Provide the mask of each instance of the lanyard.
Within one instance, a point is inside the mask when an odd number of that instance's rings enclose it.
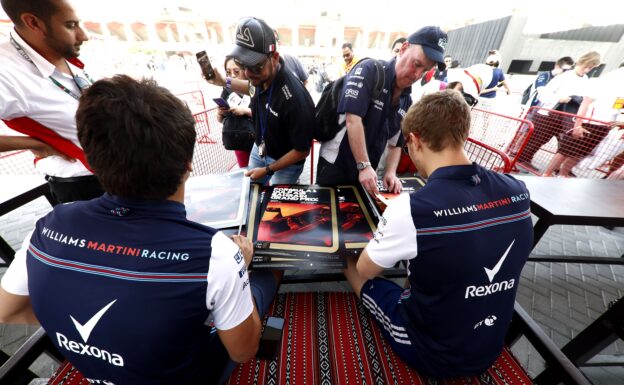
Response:
[[[26,52],[12,36],[10,36],[10,41],[13,46],[22,57],[36,67],[35,63],[33,61]],[[57,80],[51,76],[48,78],[59,88],[72,97],[77,100],[79,99],[80,95],[77,95],[69,89],[63,85]],[[75,76],[71,70],[71,66],[70,68],[66,61],[67,67],[71,75],[73,81],[79,91],[82,92],[82,87],[78,83]],[[93,83],[93,81],[86,72],[83,71],[83,73],[90,83]]]
[[[274,83],[273,81],[270,87],[266,104],[266,109],[265,114],[266,115],[262,116],[262,111],[260,101],[260,94],[257,100],[258,110],[260,117],[259,121],[260,125],[261,142],[264,141],[264,137],[268,124],[268,120],[270,105],[272,97],[272,92]]]

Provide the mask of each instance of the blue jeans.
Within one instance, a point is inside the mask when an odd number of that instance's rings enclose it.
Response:
[[[267,176],[257,180],[252,181],[266,185],[269,180],[271,185],[284,184],[296,184],[303,170],[304,164],[294,164],[278,171],[271,177]],[[258,168],[259,167],[263,168],[277,161],[267,155],[263,158],[259,156],[257,144],[254,144],[251,153],[249,161],[248,169]]]

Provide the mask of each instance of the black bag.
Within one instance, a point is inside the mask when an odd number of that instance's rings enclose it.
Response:
[[[238,116],[231,114],[229,114],[224,117],[222,131],[222,139],[225,149],[230,150],[250,151],[253,147],[255,136],[253,123],[251,119],[245,116]]]
[[[340,98],[344,88],[346,75],[333,81],[326,85],[315,108],[314,115],[314,125],[313,138],[320,142],[327,141],[333,139],[336,135],[345,125],[345,123],[339,124],[337,109]],[[376,84],[371,97],[371,101],[379,96],[382,91],[384,86],[385,78],[383,67],[378,60],[365,58],[359,61],[366,60],[373,60],[377,71],[376,80]]]
[[[531,83],[525,90],[522,95],[521,103],[522,105],[526,104],[531,96],[534,83]]]

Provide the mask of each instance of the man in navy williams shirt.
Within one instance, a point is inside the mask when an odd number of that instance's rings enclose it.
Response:
[[[403,194],[390,202],[378,226],[378,231],[357,260],[349,260],[345,275],[356,293],[376,319],[384,335],[396,353],[408,364],[423,374],[439,378],[480,374],[490,367],[502,350],[504,338],[511,319],[520,274],[532,247],[533,233],[529,207],[529,195],[524,184],[510,176],[489,171],[469,161],[462,149],[470,128],[470,109],[459,92],[447,90],[425,96],[409,110],[401,125],[410,158],[428,181],[422,189],[410,195]],[[394,266],[399,260],[407,260],[409,287],[405,289],[392,282],[377,277],[384,269]]]
[[[344,128],[331,140],[322,143],[317,170],[317,183],[329,185],[361,183],[366,190],[373,194],[378,193],[376,171],[382,154],[388,146],[388,152],[383,183],[390,191],[400,192],[401,184],[396,176],[396,168],[399,162],[402,139],[400,132],[400,122],[411,104],[411,86],[437,63],[440,70],[445,69],[444,52],[447,42],[447,34],[434,26],[426,26],[412,34],[402,44],[397,56],[387,62],[380,61],[384,68],[384,86],[380,94],[373,100],[373,94],[377,81],[377,70],[373,60],[364,60],[355,65],[346,76],[344,90],[337,109],[339,122],[344,122]]]
[[[259,344],[262,316],[272,301],[278,283],[272,274],[247,273],[247,268],[252,256],[252,242],[241,236],[228,237],[213,229],[187,220],[184,204],[184,184],[190,172],[196,136],[193,117],[187,107],[167,90],[148,80],[136,81],[125,75],[93,83],[82,95],[76,116],[79,139],[89,162],[107,192],[101,198],[59,206],[39,221],[3,277],[0,292],[0,322],[40,322],[59,351],[88,378],[98,383],[129,384],[220,383],[234,366],[228,358],[241,363],[254,356]]]

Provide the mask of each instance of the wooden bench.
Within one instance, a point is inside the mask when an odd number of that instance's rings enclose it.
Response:
[[[281,349],[277,359],[272,361],[252,360],[239,366],[231,376],[228,384],[284,384],[288,378],[288,384],[349,384],[372,383],[376,384],[429,383],[434,380],[421,376],[401,362],[389,348],[370,316],[353,293],[281,293],[277,297],[269,313],[286,319]],[[512,385],[536,383],[541,385],[561,383],[587,385],[591,384],[566,356],[554,344],[517,303],[506,341],[510,347],[524,335],[547,363],[548,378],[537,376],[533,381],[506,347],[495,363],[486,373],[468,379],[471,384],[495,385],[500,384]],[[59,361],[63,358],[53,347],[41,328],[0,369],[0,384],[27,385],[34,375],[28,371],[28,367],[40,354],[45,353]],[[60,385],[87,384],[78,371],[68,363],[63,363],[49,384]],[[460,384],[463,379],[437,380],[437,384]]]

